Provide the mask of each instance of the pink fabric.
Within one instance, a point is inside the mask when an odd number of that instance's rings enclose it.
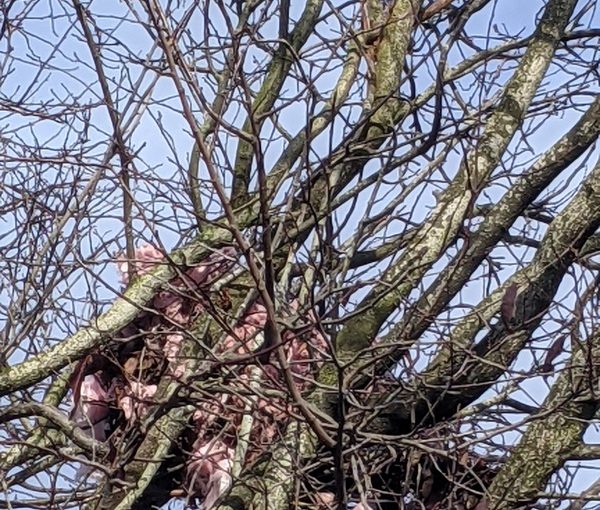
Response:
[[[253,303],[240,323],[234,327],[232,333],[226,337],[221,345],[217,349],[219,353],[249,354],[254,349],[251,343],[258,333],[263,329],[267,319],[267,312],[263,305]]]
[[[185,361],[181,360],[180,356],[179,356],[183,339],[183,333],[173,333],[168,335],[167,334],[167,339],[163,348],[164,355],[169,362],[169,370],[175,378],[180,378],[184,374],[186,366]]]
[[[234,458],[234,450],[218,439],[208,441],[203,437],[199,437],[196,443],[188,464],[188,491],[203,494],[203,510],[207,510],[213,507],[220,497],[225,494],[232,484],[231,472]]]
[[[106,419],[110,413],[109,403],[112,398],[112,392],[104,388],[99,376],[96,374],[86,376],[81,384],[79,400],[80,411],[78,415],[83,418],[83,427],[86,428],[91,425],[91,434],[93,438],[102,441],[106,440],[106,435],[105,428],[107,424]]]
[[[135,259],[133,262],[136,274],[142,275],[147,273],[156,266],[156,264],[164,259],[164,255],[161,251],[149,244],[146,244],[135,250]],[[121,255],[121,259],[117,259],[117,265],[120,275],[121,281],[126,284],[129,280],[129,261]]]
[[[289,400],[261,396],[261,389],[287,390],[277,359],[277,354],[274,350],[266,363],[253,362],[251,357],[258,345],[257,335],[264,330],[268,314],[262,304],[255,301],[214,351],[217,358],[227,359],[231,355],[249,356],[246,363],[231,367],[232,379],[231,392],[211,394],[198,404],[194,415],[195,439],[186,468],[187,492],[202,499],[204,510],[210,509],[231,486],[231,468],[238,441],[238,433],[243,417],[250,414],[253,420],[245,462],[251,462],[266,450],[285,426],[292,410]],[[97,374],[88,375],[81,386],[80,414],[94,424],[93,435],[100,440],[107,439],[104,431],[110,406],[122,409],[123,426],[143,419],[152,403],[160,378],[164,376],[179,378],[185,374],[186,362],[181,356],[181,348],[186,335],[211,298],[211,285],[233,267],[236,251],[230,248],[213,254],[175,279],[153,299],[152,307],[157,313],[143,314],[118,335],[125,345],[133,345],[122,363],[121,375],[115,375],[110,390],[104,389]],[[311,384],[314,371],[319,367],[327,348],[326,340],[309,314],[295,330],[283,330],[281,334],[284,352],[298,388],[302,391]],[[161,251],[148,244],[137,249],[134,264],[138,276],[147,273],[165,258]],[[128,261],[118,260],[121,281],[128,283]],[[144,348],[140,352],[135,339],[144,338]],[[294,302],[291,307],[295,313],[300,307]],[[259,392],[253,389],[258,381]]]
[[[196,449],[204,448],[209,432],[219,417],[227,416],[227,424],[219,432],[224,437],[223,441],[232,452],[237,442],[237,435],[243,417],[247,412],[244,402],[233,394],[224,394],[217,400],[216,398],[200,407],[193,416],[198,428]],[[273,398],[259,398],[251,410],[253,422],[250,438],[250,447],[245,460],[250,463],[271,445],[290,415],[289,403]],[[322,334],[312,326],[308,334],[299,336],[287,330],[282,335],[283,347],[292,372],[299,377],[295,381],[300,389],[304,389],[310,382],[308,378],[313,370],[320,365],[321,355],[326,349],[326,341]],[[223,341],[217,352],[238,355],[249,354],[257,347],[255,339],[256,335],[263,330],[267,320],[267,312],[263,305],[254,303],[233,330]],[[270,365],[252,365],[242,369],[238,376],[238,381],[250,383],[251,377],[258,375],[262,387],[274,386],[281,391],[286,389],[276,362],[276,353],[272,352]],[[210,500],[207,491],[209,486],[201,485],[193,485],[189,488],[202,494],[206,494],[203,509],[211,508],[217,484],[215,481],[211,486],[212,494]],[[198,476],[195,471],[199,468],[197,463],[191,462],[188,466],[188,481]]]
[[[125,419],[129,421],[134,420],[138,420],[144,416],[145,416],[152,398],[157,390],[157,385],[145,385],[136,381],[132,381],[125,389],[125,395],[118,400],[118,404],[125,416]]]
[[[317,506],[318,509],[332,509],[337,508],[337,505],[334,493],[321,491],[315,494]]]

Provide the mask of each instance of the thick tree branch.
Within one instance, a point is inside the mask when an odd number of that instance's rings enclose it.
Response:
[[[215,250],[228,244],[231,239],[227,230],[213,227],[202,232],[198,239],[169,256],[169,263],[160,266],[133,282],[111,307],[90,325],[81,329],[71,337],[51,348],[17,365],[0,370],[0,395],[4,395],[35,383],[57,372],[69,364],[76,361],[108,341],[123,328],[134,320],[149,304],[159,290],[177,274],[177,266],[187,267],[199,262]]]
[[[243,132],[258,138],[262,126],[266,118],[265,114],[273,108],[296,55],[304,45],[310,35],[321,12],[324,2],[323,0],[308,0],[303,13],[291,32],[288,41],[280,41],[279,48],[269,66],[266,76],[256,97],[250,108],[247,119],[242,128]],[[255,146],[248,141],[240,139],[237,150],[234,171],[234,178],[232,186],[232,205],[238,206],[247,201],[250,181],[251,170]]]
[[[421,420],[436,419],[454,414],[456,410],[474,401],[503,373],[516,357],[542,319],[566,271],[589,236],[593,234],[600,225],[600,203],[595,198],[600,191],[600,165],[598,165],[569,204],[551,224],[532,262],[489,295],[467,316],[456,325],[451,335],[440,347],[439,352],[410,390],[420,396],[412,403],[407,396],[399,395],[391,406],[396,409],[392,413],[398,421],[390,428],[410,427]],[[510,286],[517,286],[515,313],[508,324],[493,319],[498,317],[505,293]],[[482,331],[488,330],[482,340],[476,343],[474,339]]]
[[[599,375],[597,368],[600,361],[600,335],[596,332],[582,345],[577,347],[572,356],[568,369],[560,374],[543,404],[539,414],[534,417],[523,437],[493,481],[487,493],[486,498],[489,510],[511,510],[522,507],[523,502],[530,501],[545,484],[549,477],[569,459],[582,453],[580,442],[587,425],[587,420],[592,418],[598,406],[597,396],[593,388],[597,387]]]
[[[476,147],[465,159],[457,175],[438,198],[437,206],[422,226],[398,261],[386,272],[380,285],[376,285],[360,305],[366,311],[360,318],[349,321],[338,337],[338,350],[352,353],[368,347],[384,322],[443,252],[454,242],[478,195],[485,185],[491,173],[499,163],[510,141],[521,124],[524,116],[546,72],[576,4],[576,0],[552,0],[547,5],[537,30],[519,66],[505,89],[499,105],[486,123],[485,130]]]

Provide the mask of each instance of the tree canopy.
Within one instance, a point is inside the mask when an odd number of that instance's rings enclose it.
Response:
[[[504,510],[597,508],[599,498],[600,334],[598,255],[600,248],[599,81],[600,15],[594,0],[252,0],[24,1],[0,4],[0,103],[2,158],[0,213],[0,507],[109,509],[192,508],[231,510],[306,508]]]

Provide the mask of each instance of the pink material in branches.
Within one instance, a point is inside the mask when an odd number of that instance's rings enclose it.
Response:
[[[194,488],[197,492],[203,495],[203,509],[212,508],[222,495],[231,487],[232,481],[231,473],[234,457],[234,450],[226,445],[223,441],[216,439],[207,442],[202,436],[196,441],[197,445],[192,454],[188,464],[188,487]]]
[[[120,279],[122,283],[127,284],[129,280],[129,263],[133,263],[136,274],[140,276],[147,273],[156,266],[156,264],[164,259],[164,255],[161,251],[149,244],[147,244],[137,249],[135,253],[136,257],[134,261],[129,261],[126,259],[117,259],[117,265],[120,275]]]
[[[106,420],[110,412],[109,403],[113,397],[112,389],[105,389],[102,382],[99,374],[88,375],[84,378],[79,390],[80,411],[76,416],[77,421],[83,421],[82,428],[86,429],[90,427],[92,437],[98,440],[102,441],[106,440],[106,434],[105,429],[107,424]]]
[[[111,409],[121,416],[112,427],[126,429],[142,420],[154,403],[153,398],[163,377],[180,378],[186,373],[186,360],[181,357],[182,347],[198,316],[214,308],[209,302],[212,296],[219,296],[211,288],[216,280],[232,269],[236,253],[231,249],[225,249],[208,257],[198,265],[186,269],[152,300],[152,308],[156,311],[142,314],[118,335],[117,350],[109,356],[99,355],[81,362],[72,385],[77,415],[94,424],[93,434],[97,439],[106,440],[107,418]],[[185,476],[188,494],[202,498],[204,510],[211,508],[232,484],[231,466],[238,443],[239,428],[245,415],[252,418],[248,448],[242,461],[251,462],[267,449],[277,435],[282,432],[290,417],[293,405],[287,398],[276,398],[255,390],[270,389],[286,396],[287,390],[275,350],[270,353],[268,360],[252,358],[263,341],[261,334],[267,321],[267,309],[259,302],[254,302],[214,350],[214,356],[223,359],[233,356],[246,357],[246,361],[236,367],[229,365],[224,377],[228,377],[231,391],[211,394],[199,401],[191,423],[194,431],[193,444],[186,465]],[[281,345],[297,386],[301,390],[308,388],[327,348],[327,343],[309,314],[297,328],[281,330]],[[134,263],[137,275],[145,274],[166,258],[153,246],[145,245],[137,250]],[[128,262],[121,260],[118,264],[122,282],[128,282]],[[297,312],[298,304],[292,303],[293,312]]]
[[[124,413],[125,419],[129,421],[139,419],[145,415],[153,397],[157,390],[157,385],[145,385],[136,381],[132,381],[125,389],[125,395],[119,399],[118,404],[120,408]]]

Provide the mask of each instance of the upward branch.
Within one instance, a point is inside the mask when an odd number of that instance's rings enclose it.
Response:
[[[366,311],[360,317],[349,321],[338,338],[338,349],[352,353],[368,347],[386,318],[393,312],[445,250],[454,243],[466,219],[470,215],[476,198],[486,184],[490,175],[500,162],[508,145],[522,122],[525,114],[552,60],[556,47],[561,39],[577,0],[551,0],[546,7],[543,16],[522,60],[503,92],[502,99],[485,125],[484,132],[475,149],[466,156],[457,175],[438,198],[436,207],[411,239],[402,255],[384,275],[381,283],[376,285],[359,306]]]

